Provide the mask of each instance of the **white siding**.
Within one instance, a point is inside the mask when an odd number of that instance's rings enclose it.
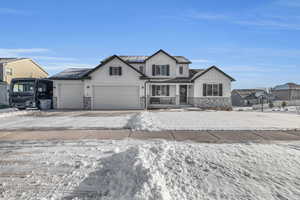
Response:
[[[164,77],[169,77],[167,78],[174,77],[172,78],[176,77],[177,73],[176,72],[177,68],[176,61],[167,55],[162,52],[160,52],[146,61],[146,75],[150,77],[153,77],[152,74],[152,66],[153,64],[158,65],[170,65],[170,76],[163,76]],[[162,76],[153,76],[155,77],[162,77]]]
[[[194,81],[194,97],[203,97],[203,84],[206,83],[215,83],[217,84],[222,83],[223,85],[223,97],[231,97],[231,80],[227,77],[218,71],[214,69],[212,69]],[[212,97],[215,98],[217,97]]]
[[[135,63],[131,64],[131,65],[138,70],[140,70],[140,66],[143,66],[144,70],[143,74],[145,71],[145,64],[141,63],[140,65],[140,63],[138,64]]]
[[[176,71],[176,76],[179,77],[188,77],[189,75],[189,68],[188,64],[177,64],[176,67],[177,68]],[[183,69],[183,74],[181,74],[179,73],[179,69],[182,65]]]

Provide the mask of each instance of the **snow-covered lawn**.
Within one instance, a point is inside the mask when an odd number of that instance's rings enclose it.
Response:
[[[141,128],[137,125],[133,126],[138,129],[149,130],[218,130],[275,130],[300,129],[300,115],[293,114],[277,113],[246,112],[238,112],[234,111],[230,112],[226,111],[206,111],[198,112],[193,111],[189,112],[145,112],[138,116],[138,124],[142,124]],[[147,126],[142,126],[145,124]]]
[[[155,141],[148,142],[128,140],[120,141],[86,141],[67,143],[59,142],[31,143],[1,144],[0,155],[0,199],[10,200],[17,199],[77,199],[132,200],[182,200],[217,199],[280,200],[284,199],[295,200],[300,199],[300,143],[264,144],[203,144]]]
[[[70,129],[98,129],[102,128],[113,129],[117,129],[128,128],[134,130],[146,130],[150,131],[171,130],[281,130],[300,129],[300,115],[289,113],[250,112],[228,111],[186,111],[142,111],[134,113],[116,113],[112,115],[107,114],[105,115],[93,112],[94,111],[83,113],[62,113],[57,114],[34,111],[27,111],[4,113],[0,114],[0,129],[8,129],[6,130],[17,129],[61,128]]]

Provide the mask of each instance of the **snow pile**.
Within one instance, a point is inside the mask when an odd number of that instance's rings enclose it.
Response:
[[[144,111],[132,116],[128,123],[128,128],[130,128],[132,130],[138,130],[155,131],[160,131],[161,129],[159,128],[160,124],[160,123],[155,117],[154,113],[146,111]]]
[[[3,143],[0,152],[1,165],[0,172],[4,176],[0,176],[0,199],[49,199],[53,200],[64,199],[81,199],[90,200],[94,199],[113,200],[189,200],[207,199],[211,200],[218,199],[278,200],[287,199],[296,200],[300,199],[300,142],[281,144],[201,144],[177,142],[125,140],[115,141],[92,141],[84,140],[77,142],[44,142],[36,143],[32,141],[27,143]]]
[[[72,198],[85,199],[126,200],[187,200],[210,199],[300,199],[299,170],[300,164],[298,161],[300,157],[299,147],[284,148],[279,145],[195,145],[190,144],[178,145],[175,143],[163,142],[155,145],[151,144],[140,145],[133,147],[123,152],[101,160],[101,167],[90,174],[79,186],[75,193],[70,195]],[[83,194],[80,190],[87,191],[96,191],[95,193]]]
[[[8,109],[6,109],[0,110],[0,118],[10,117],[17,116],[26,115],[31,113],[35,111],[29,110],[19,111],[19,110],[12,108]]]

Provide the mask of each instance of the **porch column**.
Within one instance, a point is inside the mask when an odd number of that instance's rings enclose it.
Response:
[[[175,97],[175,104],[178,105],[180,104],[180,93],[179,89],[180,91],[179,84],[174,85],[176,86]]]

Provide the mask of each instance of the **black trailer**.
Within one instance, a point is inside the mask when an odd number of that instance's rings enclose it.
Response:
[[[53,87],[53,83],[52,81],[48,79],[26,78],[14,78],[16,79],[12,79],[10,87],[10,99],[9,97],[10,106],[15,107],[19,109],[33,108],[37,108],[40,109],[41,107],[41,103],[43,100],[47,100],[51,101],[51,109],[53,106],[52,107]]]

